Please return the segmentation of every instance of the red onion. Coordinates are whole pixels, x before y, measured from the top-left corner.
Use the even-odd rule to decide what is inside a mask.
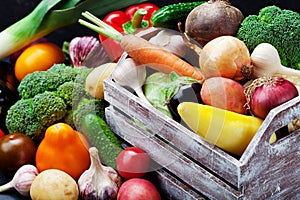
[[[294,98],[299,95],[298,91],[295,85],[291,82],[281,77],[267,77],[263,76],[256,79],[248,86],[246,87],[245,92],[247,99],[247,105],[250,110],[252,114],[263,119],[265,118],[270,111],[272,109]]]

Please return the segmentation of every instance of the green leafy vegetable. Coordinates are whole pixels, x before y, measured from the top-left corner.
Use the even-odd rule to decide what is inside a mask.
[[[104,15],[111,11],[119,9],[135,4],[140,3],[146,0],[121,0],[123,1],[115,0],[67,0],[42,0],[31,13],[23,18],[17,22],[8,27],[0,33],[0,47],[1,45],[0,60],[19,50],[34,41],[49,34],[57,29],[77,23],[78,19],[80,18],[83,11],[88,11],[98,16]]]
[[[167,106],[168,101],[177,93],[182,85],[191,84],[197,82],[195,79],[189,77],[181,76],[178,75],[174,72],[169,73],[171,74],[166,74],[161,72],[157,72],[147,77],[144,87],[144,92],[146,97],[153,106],[165,114],[170,117],[172,117],[170,112]]]

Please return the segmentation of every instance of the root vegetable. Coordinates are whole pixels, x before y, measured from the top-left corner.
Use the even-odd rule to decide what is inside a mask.
[[[91,159],[91,163],[90,168],[83,172],[78,181],[78,185],[81,198],[85,200],[96,199],[94,200],[111,199],[116,199],[118,191],[121,184],[121,178],[118,174],[112,167],[108,166],[103,166],[100,160],[98,153],[98,149],[95,147],[90,147],[89,151]]]
[[[107,64],[103,64],[97,67],[91,72],[89,74],[86,79],[85,86],[90,95],[96,98],[104,99],[104,87],[103,83],[106,78],[110,76],[110,75],[113,71],[116,65],[116,63],[105,63]]]
[[[61,200],[59,199],[68,200],[78,200],[79,194],[79,192],[78,187],[76,182],[71,176],[64,172],[60,170],[54,169],[49,169],[42,172],[36,177],[32,183],[30,190],[30,197],[34,200],[42,199],[53,200]]]
[[[246,102],[246,97],[244,93],[244,87],[239,83],[238,82],[228,78],[220,77],[211,77],[213,78],[206,79],[203,84],[201,90],[200,94],[202,100],[205,104],[224,109],[242,114],[246,114],[247,110],[245,106]]]
[[[16,189],[21,195],[26,196],[30,196],[30,188],[32,184],[32,183],[38,174],[38,170],[37,169],[34,165],[28,164],[21,166],[17,171],[11,181],[1,186],[0,187],[0,192],[2,192],[8,190],[12,188]]]
[[[294,98],[299,95],[297,89],[295,85],[289,81],[281,77],[268,77],[264,76],[254,80],[249,86],[247,86],[245,91],[247,99],[247,105],[250,110],[254,115],[263,119],[267,116],[270,110]]]
[[[196,41],[202,46],[206,44],[211,40],[217,37],[224,35],[230,35],[234,36],[236,33],[240,24],[244,18],[242,12],[237,8],[231,5],[228,0],[209,0],[209,1],[198,6],[192,10],[189,14],[186,19],[185,26],[185,30],[188,36],[189,36]]]
[[[299,79],[300,75],[300,70],[293,69],[282,65],[281,62],[279,54],[277,50],[272,44],[266,43],[261,43],[255,47],[251,54],[251,59],[253,66],[252,79],[258,78],[264,76],[279,76],[287,79],[294,83],[299,89],[300,87]]]
[[[145,39],[135,35],[129,34],[124,36],[112,27],[108,25],[88,12],[84,12],[83,16],[90,20],[97,25],[97,26],[85,21],[80,19],[79,23],[97,32],[105,35],[115,40],[120,42],[121,47],[129,56],[142,65],[145,64],[151,68],[158,71],[165,73],[169,73],[173,71],[182,76],[186,76],[194,78],[200,81],[203,81],[203,76],[200,70],[190,64],[174,54],[168,51],[162,47],[158,45],[153,44]]]
[[[240,81],[238,80],[249,79],[251,74],[251,63],[250,54],[248,49],[245,43],[233,36],[221,36],[212,40],[204,46],[200,53],[199,64],[203,74],[205,78],[220,76]]]

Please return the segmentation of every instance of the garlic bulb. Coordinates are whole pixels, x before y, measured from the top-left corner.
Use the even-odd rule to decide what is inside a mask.
[[[14,188],[22,195],[25,196],[30,196],[30,188],[33,181],[38,174],[38,171],[36,167],[32,165],[28,164],[27,164],[20,167],[15,174],[12,180],[4,185],[0,186],[0,192],[1,192]]]
[[[121,58],[117,65],[112,73],[112,77],[116,83],[122,86],[128,87],[133,90],[134,90],[138,97],[140,97],[143,101],[149,105],[151,105],[145,96],[141,86],[143,86],[146,79],[146,66],[144,65],[140,65],[135,61],[131,58],[127,58],[123,59]]]
[[[78,181],[79,192],[82,199],[87,200],[92,199],[99,200],[116,199],[118,191],[121,184],[121,178],[116,171],[112,168],[108,166],[103,166],[99,158],[98,151],[96,147],[91,147],[89,150],[91,159],[91,163],[90,168],[85,171],[80,177]]]
[[[151,43],[164,47],[164,48],[172,53],[173,53],[180,57],[184,57],[185,54],[188,49],[183,39],[181,34],[173,30],[164,29],[166,30],[162,30],[148,41],[152,42]]]
[[[98,66],[109,61],[109,58],[106,52],[98,39],[92,36],[84,36],[82,37],[76,37],[71,40],[68,47],[68,51],[70,56],[70,59],[74,67],[86,66],[87,67],[93,68]]]

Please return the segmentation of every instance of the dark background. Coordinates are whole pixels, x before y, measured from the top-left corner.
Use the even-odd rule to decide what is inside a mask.
[[[27,15],[41,0],[1,0],[0,13],[1,13],[0,22],[0,31],[4,30],[7,27],[11,24],[17,21]],[[237,0],[231,0],[231,4],[235,6],[240,9],[245,16],[252,14],[257,14],[260,9],[265,6],[270,5],[276,5],[282,8],[290,9],[296,11],[300,13],[300,0]],[[70,41],[73,37],[77,36],[90,35],[98,35],[84,27],[77,25],[73,25],[71,26],[59,29],[47,36],[48,40],[56,43],[61,46],[64,41]],[[26,199],[15,192],[15,191],[11,191],[0,194],[0,200],[5,200]],[[184,0],[164,0],[166,1],[158,0],[154,0],[150,2],[152,2],[160,6],[161,6],[173,3],[184,2]],[[0,173],[0,185],[5,183],[9,180],[5,180],[4,175]],[[1,52],[1,46],[0,49]]]
[[[29,13],[41,0],[1,0],[1,4],[0,11],[1,15],[0,20],[0,31],[3,30],[11,24],[15,22],[23,17]],[[267,5],[276,5],[282,8],[285,8],[300,12],[300,0],[230,0],[231,4],[239,8],[245,16],[252,14],[257,14],[258,10],[263,7]],[[49,35],[48,34],[48,39],[61,45],[63,41],[70,41],[74,36],[91,35],[96,35],[94,32],[90,31],[86,28],[79,25],[75,25],[68,27],[57,30]],[[161,6],[173,3],[183,2],[189,0],[154,0],[150,1],[155,3],[160,6]]]

